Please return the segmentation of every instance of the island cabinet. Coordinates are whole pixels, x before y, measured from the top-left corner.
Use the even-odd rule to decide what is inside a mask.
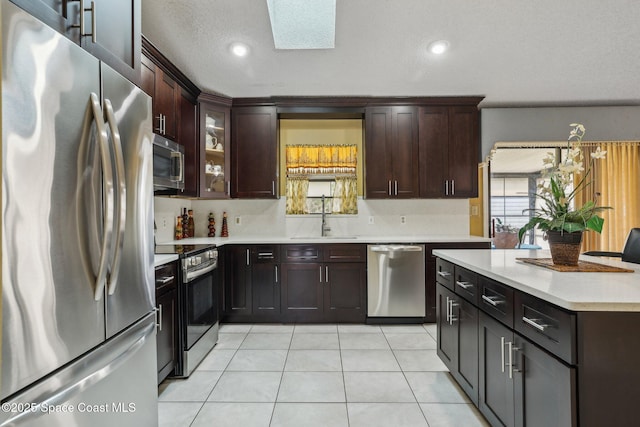
[[[576,311],[553,304],[545,298],[560,301],[553,291],[562,287],[559,283],[565,276],[556,276],[549,280],[555,281],[537,296],[531,295],[519,287],[517,279],[497,280],[498,276],[506,271],[516,271],[519,267],[490,257],[496,265],[492,278],[484,276],[485,267],[474,265],[467,260],[480,258],[461,253],[459,257],[465,260],[463,267],[455,263],[455,257],[437,260],[437,286],[438,308],[438,354],[466,393],[492,426],[624,426],[637,424],[638,411],[637,397],[640,392],[640,372],[637,368],[637,355],[640,350],[640,340],[635,338],[640,322],[640,313],[632,311],[599,311],[595,307],[588,311]],[[470,387],[476,377],[469,359],[476,357],[477,389]],[[568,277],[570,287],[580,286],[580,277]],[[467,324],[471,330],[475,322],[476,339],[470,330],[463,332]],[[514,273],[533,274],[528,269]],[[604,309],[614,305],[608,299]],[[506,252],[502,257],[517,256]],[[602,286],[609,286],[605,277]],[[594,306],[591,302],[582,306]]]
[[[329,244],[325,245],[282,245],[282,315],[285,320],[291,322],[364,322],[366,315],[366,246],[359,244]]]
[[[231,196],[235,198],[278,198],[278,118],[275,106],[260,106],[256,107],[242,106],[232,106],[231,115],[232,120],[231,169],[232,176],[231,183]]]
[[[80,45],[86,50],[109,65],[136,85],[140,82],[141,22],[141,0],[100,0],[84,1],[84,28],[80,29],[80,12],[81,1],[63,0],[10,0],[15,4],[65,36]]]
[[[436,276],[440,282],[451,283],[450,289],[454,291],[454,284],[453,279],[454,277],[453,264],[441,259],[437,263],[437,258],[433,253],[434,250],[441,249],[490,249],[491,242],[440,242],[436,243],[427,243],[425,246],[425,298],[426,310],[425,323],[436,323],[437,300],[436,302]]]
[[[157,353],[158,385],[163,381],[166,377],[172,373],[176,364],[179,347],[177,337],[177,286],[178,282],[177,267],[177,261],[159,266],[155,268],[156,300],[156,312],[157,336],[156,335]]]
[[[421,106],[418,111],[419,169],[419,176],[420,198],[468,198],[477,197],[478,192],[477,183],[477,166],[479,162],[479,112],[476,106]]]
[[[387,199],[392,198],[419,198],[418,181],[418,145],[417,108],[413,106],[377,106],[365,108],[365,133],[364,137],[365,147],[365,194],[367,198]]]

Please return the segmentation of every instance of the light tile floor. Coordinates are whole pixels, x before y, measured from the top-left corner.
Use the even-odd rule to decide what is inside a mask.
[[[436,328],[434,324],[395,326],[350,325],[251,325],[227,324],[221,326],[219,342],[188,380],[171,379],[163,382],[159,389],[159,418],[161,427],[212,426],[220,427],[285,426],[325,427],[338,426],[389,426],[468,427],[488,425],[448,373],[445,366],[436,355]]]

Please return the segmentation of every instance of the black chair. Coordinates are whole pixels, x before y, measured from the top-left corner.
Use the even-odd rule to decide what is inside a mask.
[[[590,251],[582,253],[585,255],[597,256],[614,257],[621,258],[622,261],[640,264],[640,228],[632,228],[628,236],[624,248],[622,252],[594,251]]]

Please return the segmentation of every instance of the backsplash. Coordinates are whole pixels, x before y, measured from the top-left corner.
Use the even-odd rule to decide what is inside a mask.
[[[285,198],[274,200],[196,200],[161,197],[155,197],[156,241],[161,243],[173,240],[176,217],[181,213],[182,208],[193,209],[195,222],[195,237],[207,237],[208,213],[214,213],[216,224],[216,238],[221,233],[223,211],[227,211],[229,235],[237,237],[244,236],[296,236],[307,237],[321,235],[321,216],[293,215],[285,215]],[[331,228],[330,235],[341,236],[389,236],[396,235],[403,236],[417,234],[426,235],[454,235],[467,236],[469,232],[469,204],[467,199],[452,200],[430,199],[392,200],[368,200],[358,199],[358,215],[327,215],[327,224]],[[372,216],[374,224],[369,223]]]

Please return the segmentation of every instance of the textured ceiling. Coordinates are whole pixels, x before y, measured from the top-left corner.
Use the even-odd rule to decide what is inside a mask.
[[[276,50],[273,43],[266,0],[142,0],[142,29],[144,34],[201,89],[234,97],[275,96],[453,96],[478,95],[486,97],[481,106],[640,105],[640,0],[538,0],[534,1],[490,0],[337,0],[335,50]],[[427,43],[440,39],[448,39],[452,47],[446,55],[436,57],[426,51]],[[229,45],[237,40],[250,46],[250,54],[242,59],[229,54]]]

